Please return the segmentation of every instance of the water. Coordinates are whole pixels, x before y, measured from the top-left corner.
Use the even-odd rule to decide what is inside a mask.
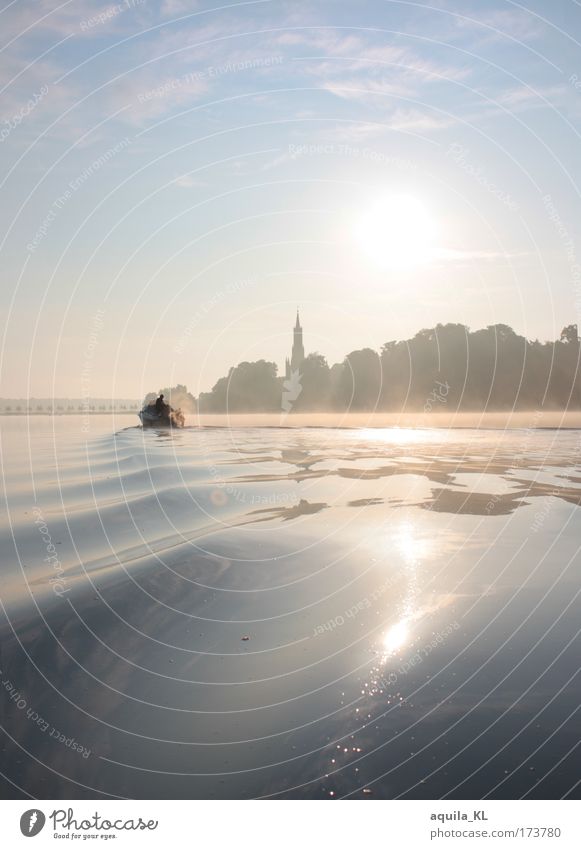
[[[579,506],[581,502],[581,431],[356,429],[188,428],[177,433],[142,431],[131,417],[95,416],[85,434],[81,417],[0,418],[6,511],[0,527],[2,790],[5,797],[280,798],[580,798],[578,772],[579,718]]]

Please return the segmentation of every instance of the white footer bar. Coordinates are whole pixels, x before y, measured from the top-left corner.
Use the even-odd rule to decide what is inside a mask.
[[[184,847],[227,847],[233,849],[308,849],[321,845],[339,849],[363,845],[417,849],[421,847],[512,846],[551,847],[555,849],[581,849],[581,801],[464,801],[458,802],[369,800],[288,801],[284,800],[260,801],[4,801],[0,802],[3,844],[9,848],[24,843],[30,846],[59,845],[160,846],[169,849]]]

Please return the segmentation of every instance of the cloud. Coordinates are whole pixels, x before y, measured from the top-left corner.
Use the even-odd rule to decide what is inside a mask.
[[[428,132],[428,131],[445,129],[457,124],[457,119],[453,116],[442,115],[416,109],[397,109],[388,120],[388,125],[391,129],[410,132]]]
[[[297,155],[289,152],[284,152],[268,160],[260,168],[261,171],[267,171],[272,170],[282,165],[286,165],[288,163],[297,159]]]
[[[444,263],[471,263],[475,261],[502,262],[512,262],[512,260],[530,257],[530,253],[522,251],[500,251],[478,250],[467,250],[443,249],[438,250],[434,260]]]
[[[501,92],[495,96],[495,102],[504,106],[511,108],[511,111],[519,111],[531,108],[554,106],[559,99],[567,94],[566,86],[548,86],[536,88],[531,86],[519,86],[508,89]]]
[[[185,174],[180,176],[173,181],[173,185],[177,186],[177,187],[186,189],[206,186],[209,184],[207,182],[193,178],[191,174]]]
[[[299,66],[303,66],[306,73],[321,77],[331,76],[336,74],[355,73],[365,76],[382,74],[405,75],[411,80],[417,74],[416,83],[437,80],[454,81],[466,79],[471,73],[471,68],[467,65],[459,66],[448,63],[439,63],[432,58],[427,58],[405,47],[376,42],[372,37],[364,38],[352,35],[345,36],[332,30],[323,32],[287,33],[275,37],[274,41],[280,47],[290,46],[320,51],[323,55],[315,56],[292,56]]]
[[[472,75],[472,69],[466,62],[459,64],[438,61],[433,55],[425,56],[404,46],[379,43],[376,36],[346,35],[331,29],[278,34],[273,38],[277,48],[294,52],[287,60],[303,78],[316,81],[320,88],[338,98],[358,102],[376,109],[384,109],[388,98],[404,98],[423,99],[427,87],[464,81]],[[436,121],[432,120],[423,124],[435,126]]]
[[[173,18],[178,16],[188,14],[200,8],[199,3],[194,0],[165,0],[161,3],[160,14],[164,17],[168,17]]]
[[[184,73],[180,68],[175,76],[165,75],[161,78],[152,67],[141,69],[139,72],[127,75],[118,80],[108,97],[112,107],[120,107],[128,104],[130,108],[124,114],[125,120],[135,126],[142,126],[180,107],[186,107],[201,101],[209,89],[208,83],[191,72]]]
[[[506,118],[515,115],[520,115],[533,110],[548,109],[559,109],[566,102],[569,93],[566,87],[562,85],[535,88],[524,86],[516,86],[499,92],[495,91],[487,93],[488,99],[473,107],[462,115],[465,121],[474,125],[482,124],[491,119]]]
[[[55,115],[95,89],[95,93],[58,126],[57,132],[75,134],[95,122],[94,113],[110,114],[125,108],[119,119],[135,127],[147,127],[150,123],[203,103],[258,91],[244,101],[246,108],[255,112],[281,108],[284,98],[268,89],[314,86],[334,98],[359,104],[363,108],[358,114],[376,118],[389,129],[423,133],[437,132],[461,121],[430,108],[451,83],[459,114],[466,120],[482,121],[501,113],[503,107],[514,112],[543,106],[543,95],[551,99],[555,90],[531,93],[522,85],[490,96],[499,104],[462,105],[458,85],[476,73],[466,60],[452,62],[431,43],[419,48],[382,34],[314,26],[291,29],[295,5],[282,2],[275,15],[267,4],[221,11],[219,16],[196,15],[174,24],[168,18],[185,15],[199,9],[199,3],[188,0],[165,0],[154,7],[146,0],[118,13],[116,1],[104,6],[95,0],[75,0],[55,10],[53,0],[38,0],[34,7],[18,4],[10,20],[14,31],[34,23],[35,31],[72,32],[81,37],[107,33],[106,46],[116,44],[110,33],[137,32],[136,15],[153,16],[164,25],[125,42],[122,50],[113,49],[78,70],[79,53],[59,52],[59,61],[69,58],[69,74],[51,95],[50,107]],[[532,25],[530,15],[495,9],[472,19],[456,14],[452,28],[468,34],[497,28],[523,35]],[[364,130],[347,129],[356,143],[375,132],[369,123]],[[56,64],[38,66],[54,80],[63,72]],[[36,90],[23,74],[15,88]],[[80,24],[101,15],[96,24],[80,34]],[[9,94],[5,108],[10,111],[19,104]],[[422,105],[405,104],[405,100],[418,101]],[[313,14],[306,5],[301,15]],[[305,95],[303,111],[311,104]],[[101,91],[97,91],[101,80],[106,83]],[[39,107],[35,118],[44,114]]]
[[[545,28],[540,19],[531,13],[517,10],[498,9],[483,13],[479,11],[469,12],[465,15],[459,14],[455,16],[455,28],[462,33],[476,33],[481,41],[489,41],[516,40],[525,43],[539,38],[543,35]]]
[[[31,131],[36,135],[73,104],[79,97],[78,87],[72,85],[64,87],[54,83],[63,71],[58,64],[49,58],[30,63],[21,57],[8,53],[0,54],[0,78],[5,82],[1,96],[0,119],[12,124],[16,116],[23,116],[15,129],[15,137],[21,133]],[[34,107],[29,107],[34,101]]]
[[[407,97],[413,94],[411,89],[395,81],[367,79],[360,77],[338,78],[322,83],[321,88],[342,99],[352,100],[369,103],[377,106],[379,97]]]
[[[1,21],[3,40],[5,46],[12,42],[22,44],[49,34],[64,36],[71,34],[100,37],[106,32],[136,29],[136,16],[140,21],[144,15],[151,14],[146,0],[121,0],[105,4],[96,0],[72,0],[56,4],[54,0],[35,0],[34,3],[20,3],[8,6],[2,14]]]
[[[386,123],[360,122],[351,121],[328,125],[320,131],[321,140],[340,139],[342,143],[347,143],[355,145],[364,144],[382,137],[386,135],[389,127]]]

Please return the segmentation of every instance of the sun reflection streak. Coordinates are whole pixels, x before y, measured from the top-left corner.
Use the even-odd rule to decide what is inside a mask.
[[[419,538],[412,523],[408,522],[402,524],[391,538],[391,543],[399,552],[403,561],[403,570],[406,580],[406,588],[404,598],[401,605],[401,618],[386,631],[382,638],[381,643],[382,664],[386,662],[391,656],[399,651],[412,640],[412,623],[419,618],[420,614],[417,610],[418,584],[418,568],[421,558],[426,555],[429,546],[426,540]]]
[[[363,428],[357,432],[357,439],[367,441],[389,443],[397,445],[415,444],[426,443],[434,440],[434,435],[432,431],[416,428],[410,428],[391,427],[387,428]]]
[[[418,538],[412,523],[406,523],[401,525],[394,539],[397,548],[406,562],[406,570],[408,573],[413,572],[415,577],[415,566],[420,558],[426,555],[428,547],[426,540]]]
[[[391,627],[385,635],[383,639],[383,648],[388,656],[396,652],[406,644],[410,636],[410,628],[406,617]]]

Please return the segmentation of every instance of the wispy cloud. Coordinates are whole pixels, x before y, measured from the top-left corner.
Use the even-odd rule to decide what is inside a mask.
[[[377,106],[379,97],[407,97],[413,95],[413,90],[409,87],[395,81],[370,79],[355,77],[347,77],[343,78],[335,77],[335,78],[321,83],[321,88],[337,97],[349,100],[368,103]]]
[[[501,105],[509,107],[513,110],[536,108],[546,106],[548,101],[550,105],[554,105],[569,93],[567,89],[564,85],[557,85],[555,86],[543,86],[538,88],[530,86],[518,86],[502,91],[495,96],[495,101]]]
[[[448,128],[456,124],[458,120],[453,116],[447,116],[426,110],[412,109],[397,109],[388,120],[388,124],[391,129],[410,132],[427,132],[435,130],[440,130]]]
[[[540,38],[545,30],[545,26],[540,19],[529,12],[513,9],[498,9],[485,11],[477,10],[471,11],[467,9],[455,15],[455,26],[458,31],[463,34],[469,33],[478,36],[479,41],[500,41],[510,39],[526,43]],[[454,4],[454,10],[458,12],[458,6]]]
[[[179,188],[186,189],[199,187],[203,187],[209,185],[205,181],[194,178],[191,174],[183,174],[174,180],[172,184]]]
[[[172,18],[190,13],[199,9],[201,5],[195,0],[162,0],[160,10],[161,16]]]
[[[470,76],[471,70],[467,63],[460,65],[439,62],[405,47],[379,43],[376,37],[347,35],[327,30],[322,32],[288,33],[274,39],[279,46],[292,45],[295,49],[310,50],[306,55],[297,54],[293,58],[297,65],[305,74],[338,82],[348,75],[358,75],[363,79],[400,91],[417,90],[422,84],[441,81],[448,82],[463,80]]]
[[[52,34],[64,36],[71,34],[88,37],[101,37],[105,34],[113,32],[118,34],[126,29],[135,32],[136,22],[151,18],[152,12],[150,4],[145,0],[129,0],[121,2],[103,3],[98,0],[67,0],[58,4],[53,0],[35,0],[34,3],[17,3],[4,10],[0,18],[3,47],[18,42],[33,42],[37,38]]]
[[[470,264],[476,261],[510,263],[514,260],[530,257],[531,253],[520,251],[501,251],[479,250],[467,250],[445,249],[442,248],[436,253],[435,260],[444,263],[451,263]]]

